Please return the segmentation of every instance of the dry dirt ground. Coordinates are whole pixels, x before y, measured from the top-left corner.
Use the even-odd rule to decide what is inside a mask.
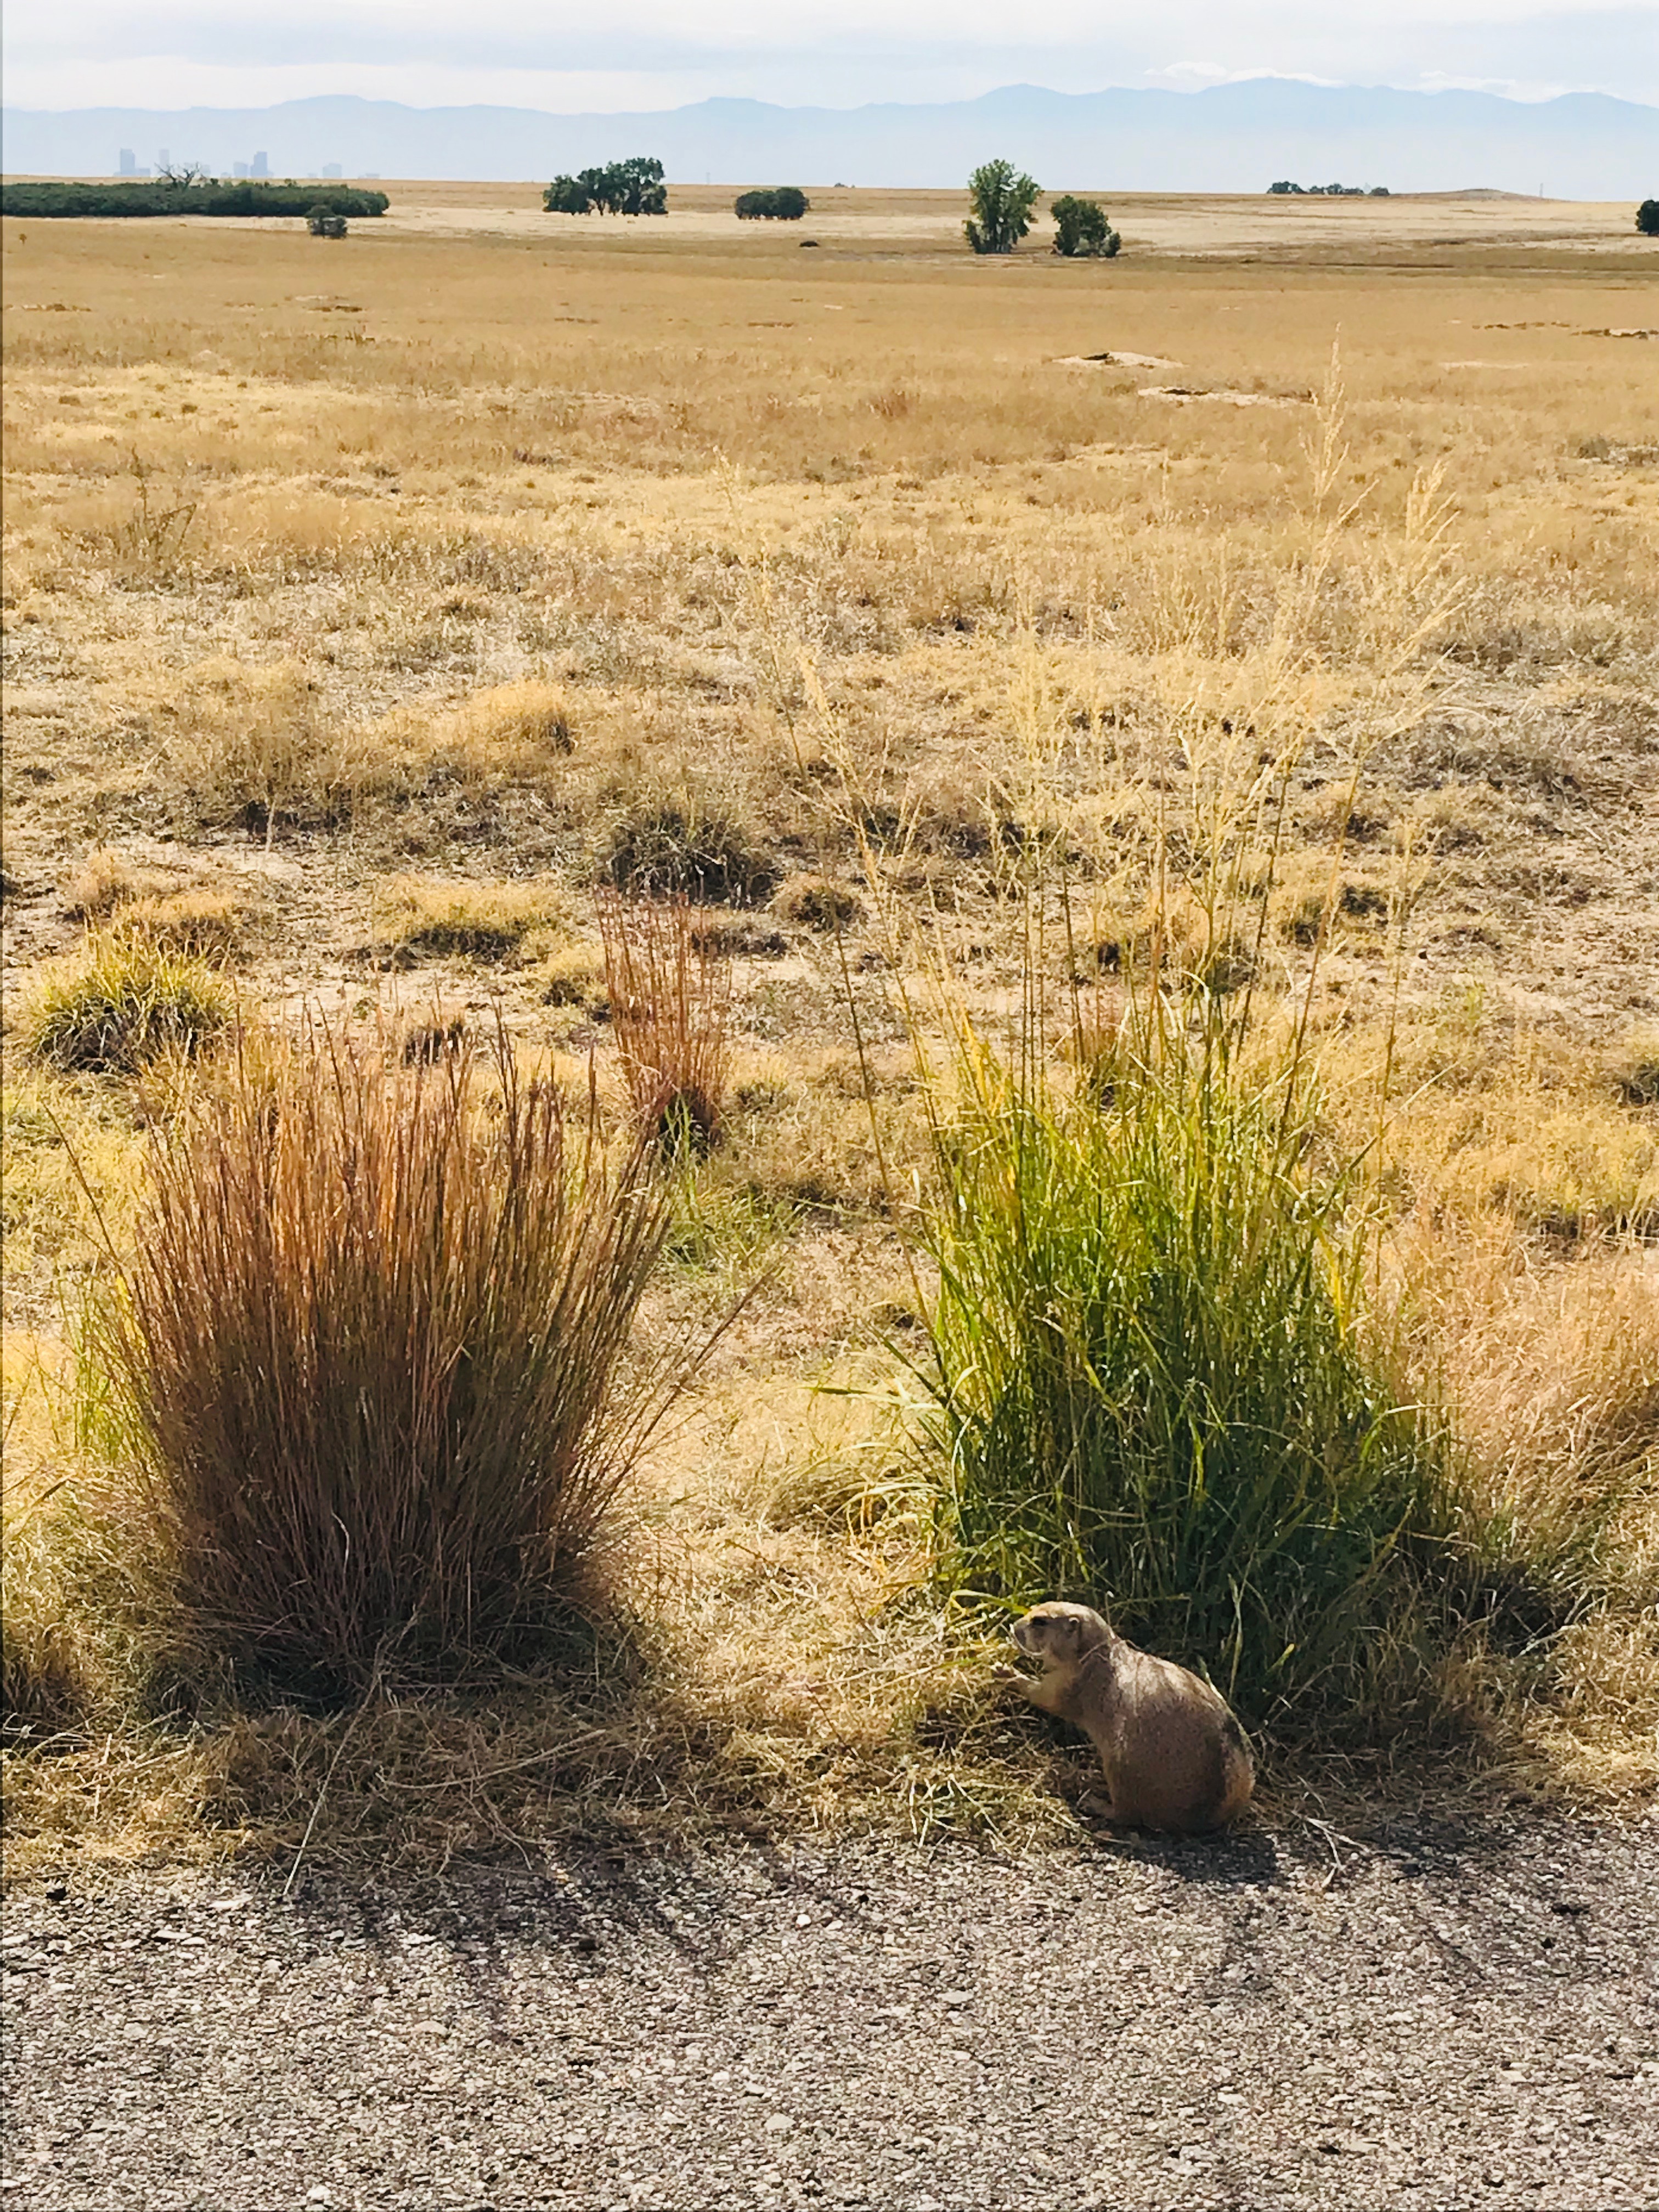
[[[958,1850],[729,1850],[674,1860],[527,1859],[423,1883],[242,1881],[167,1876],[28,1887],[7,1911],[8,2202],[33,2212],[459,2212],[846,2205],[900,2212],[1638,2212],[1658,2200],[1656,1831],[1533,1820],[1452,1831],[1405,1816],[1358,1841],[1328,1830],[1010,1861]]]
[[[1626,252],[1632,212],[1624,205],[1447,195],[1407,195],[1388,202],[1108,194],[1107,204],[1129,253],[1296,260],[1305,255],[1330,263],[1349,258],[1384,264],[1391,252],[1473,247],[1483,254],[1542,246],[1603,254]],[[950,191],[887,194],[845,188],[818,191],[798,234],[847,248],[957,250],[962,238],[962,194]],[[423,185],[401,185],[386,220],[409,229],[489,231],[503,235],[534,235],[546,225],[534,187]],[[732,240],[755,228],[732,216],[729,192],[678,188],[667,222],[670,238]],[[603,233],[605,217],[568,218],[581,231]]]

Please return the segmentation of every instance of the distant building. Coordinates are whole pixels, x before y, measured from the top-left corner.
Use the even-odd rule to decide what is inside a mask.
[[[132,149],[124,148],[119,149],[118,156],[118,173],[125,177],[135,177],[137,173],[135,152]]]
[[[267,179],[270,173],[268,155],[264,150],[256,150],[248,173],[254,179]]]
[[[325,163],[319,172],[319,176],[325,179],[339,179],[343,177],[343,166],[339,162]]]
[[[168,167],[171,158],[169,149],[163,148],[157,150],[156,163],[158,170],[164,170]]]

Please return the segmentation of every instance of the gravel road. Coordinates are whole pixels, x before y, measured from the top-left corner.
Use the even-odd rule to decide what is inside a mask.
[[[287,1903],[277,1883],[173,1874],[14,1890],[4,1917],[9,2136],[4,2203],[52,2212],[287,2212],[287,2208],[737,2208],[823,2203],[971,2212],[976,2208],[1529,2208],[1537,2212],[1659,2205],[1659,1822],[1627,1831],[1529,1819],[1462,1838],[1400,1821],[1362,1844],[1306,1830],[1207,1844],[1136,1841],[1014,1863],[963,1849],[726,1850],[671,1862],[595,1857],[465,1870],[423,1884],[302,1878]]]

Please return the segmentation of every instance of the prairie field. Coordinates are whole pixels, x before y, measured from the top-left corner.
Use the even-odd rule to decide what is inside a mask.
[[[1406,1697],[1259,1731],[1263,1798],[1293,1813],[1376,1791],[1508,1790],[1626,1809],[1653,1795],[1659,1698],[1659,264],[1625,210],[1490,198],[1305,202],[1109,198],[1120,259],[969,256],[959,195],[826,191],[802,224],[736,223],[728,191],[677,191],[665,222],[543,216],[531,186],[392,185],[391,213],[334,242],[282,222],[5,222],[5,1666],[12,1863],[272,1849],[427,1859],[562,1834],[880,1826],[1021,1838],[1086,1822],[1087,1759],[994,1684],[999,1615],[1031,1590],[945,1566],[939,1407],[967,1402],[981,1352],[944,1323],[963,1223],[1004,1187],[951,1180],[968,1128],[994,1151],[1009,1097],[1127,1116],[1130,1061],[1216,1036],[1244,1084],[1293,1080],[1300,1115],[1283,1187],[1327,1174],[1342,1336],[1432,1431],[1444,1558],[1480,1561]],[[675,1094],[696,1127],[654,1141],[664,1236],[627,1356],[653,1371],[689,1343],[694,1371],[617,1482],[572,1641],[458,1686],[360,1680],[349,1699],[249,1693],[191,1642],[109,1391],[110,1312],[137,1295],[179,1132],[324,1042],[422,1073],[475,1045],[558,1093],[613,1152],[657,1096],[667,1004],[702,1059]]]

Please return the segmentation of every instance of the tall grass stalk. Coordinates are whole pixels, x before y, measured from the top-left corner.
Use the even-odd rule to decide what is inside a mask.
[[[681,897],[655,903],[601,891],[597,899],[612,1024],[631,1101],[642,1129],[682,1149],[704,1147],[720,1134],[728,1070],[732,969],[718,926]]]
[[[667,1202],[639,1153],[607,1162],[592,1116],[571,1128],[555,1087],[522,1081],[505,1037],[483,1056],[466,1049],[413,1070],[388,1066],[383,1054],[323,1035],[240,1066],[154,1149],[146,1214],[118,1296],[100,1310],[94,1350],[112,1382],[116,1433],[136,1462],[183,1620],[238,1669],[298,1695],[347,1696],[374,1680],[453,1678],[480,1660],[526,1653],[582,1589],[602,1521],[665,1395],[663,1370],[626,1361],[635,1316],[668,1229]]]

